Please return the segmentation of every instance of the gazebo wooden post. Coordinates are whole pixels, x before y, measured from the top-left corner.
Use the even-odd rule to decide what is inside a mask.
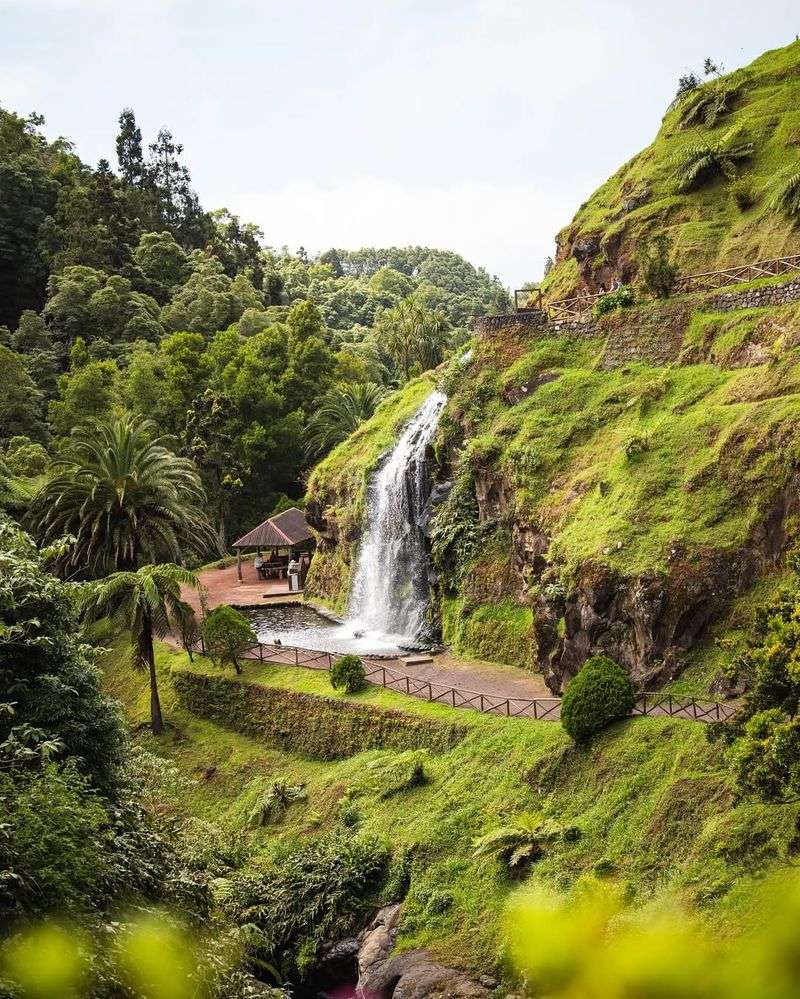
[[[236,549],[237,557],[237,570],[238,579],[241,583],[243,579],[242,575],[241,560],[241,548],[237,547]]]

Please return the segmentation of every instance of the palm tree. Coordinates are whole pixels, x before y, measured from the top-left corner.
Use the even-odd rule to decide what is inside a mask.
[[[87,624],[106,618],[130,632],[132,639],[132,663],[136,669],[146,669],[149,673],[151,729],[157,735],[164,731],[155,665],[154,636],[163,639],[173,628],[180,633],[186,633],[195,611],[181,597],[181,586],[199,589],[201,585],[195,574],[174,564],[143,565],[136,571],[117,572],[100,581],[90,584],[83,605],[83,619]]]
[[[737,145],[727,145],[719,143],[714,145],[697,145],[689,147],[676,157],[674,174],[679,192],[686,192],[698,187],[707,179],[716,175],[722,175],[730,179],[736,175],[736,169],[738,164],[752,157],[754,150],[753,143],[745,143]]]
[[[440,311],[427,309],[419,299],[413,295],[401,301],[382,315],[380,322],[383,346],[403,370],[404,380],[408,380],[412,365],[418,362],[423,370],[436,365],[441,360],[447,327],[447,320]]]
[[[800,218],[800,170],[782,178],[778,183],[774,194],[770,201],[770,208],[775,211],[780,211],[792,218]]]
[[[317,455],[330,450],[356,430],[359,425],[373,414],[378,403],[386,391],[375,382],[337,385],[324,396],[317,410],[309,420],[306,429],[306,451],[311,455]]]
[[[106,421],[92,421],[75,430],[65,455],[53,464],[53,475],[33,500],[30,517],[41,542],[48,543],[71,534],[76,540],[57,567],[60,571],[98,576],[116,570],[135,570],[142,562],[181,561],[189,551],[199,555],[218,551],[218,542],[204,510],[206,498],[197,470],[190,460],[178,457],[165,447],[152,421],[128,417]]]

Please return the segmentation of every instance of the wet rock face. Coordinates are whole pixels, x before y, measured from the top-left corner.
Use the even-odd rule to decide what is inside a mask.
[[[697,641],[710,621],[722,611],[727,601],[753,581],[758,562],[752,553],[725,555],[711,552],[700,566],[676,560],[669,573],[624,579],[606,567],[586,565],[569,596],[558,592],[556,586],[542,587],[535,601],[536,636],[539,661],[547,684],[558,694],[591,654],[605,654],[625,667],[639,688],[655,688],[679,675],[682,655]]]

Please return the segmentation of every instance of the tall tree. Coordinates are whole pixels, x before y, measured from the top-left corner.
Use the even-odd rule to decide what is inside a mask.
[[[180,561],[189,553],[200,555],[218,551],[216,537],[205,513],[206,498],[197,470],[190,460],[173,455],[156,435],[156,426],[149,421],[127,418],[105,422],[95,421],[77,428],[63,456],[54,465],[53,474],[34,499],[30,516],[41,541],[46,543],[69,534],[75,537],[75,543],[56,563],[60,573],[100,576],[116,569],[134,570],[144,562]]]
[[[203,394],[194,399],[187,414],[186,427],[186,450],[197,465],[205,482],[210,499],[216,509],[217,530],[220,549],[225,552],[228,548],[227,535],[227,522],[233,498],[241,491],[249,469],[243,461],[237,446],[241,426],[235,407],[227,394],[207,388]]]
[[[186,630],[187,624],[194,616],[194,610],[181,598],[181,586],[199,590],[200,584],[195,574],[174,564],[143,565],[138,571],[117,572],[92,586],[84,603],[83,618],[88,622],[109,618],[132,635],[132,660],[134,667],[146,670],[149,676],[151,729],[157,735],[164,731],[155,662],[154,637],[163,638],[174,628],[178,631]]]
[[[130,186],[142,186],[145,176],[145,167],[142,142],[142,133],[136,122],[134,112],[131,108],[124,108],[119,117],[119,131],[116,141],[117,158],[121,176],[123,181]]]
[[[385,311],[378,322],[382,344],[402,370],[404,379],[408,380],[415,364],[422,371],[436,365],[442,359],[448,322],[440,311],[427,309],[417,296],[413,295],[404,299],[394,307]]]
[[[22,357],[7,347],[0,345],[0,441],[20,434],[39,440],[47,440],[47,431],[42,419],[42,397],[25,368]]]

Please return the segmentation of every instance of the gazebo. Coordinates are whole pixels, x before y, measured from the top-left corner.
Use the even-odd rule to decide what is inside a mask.
[[[287,578],[290,560],[295,559],[300,565],[299,575],[301,589],[303,584],[315,543],[313,534],[302,511],[293,507],[266,520],[233,543],[237,556],[237,578],[242,582],[242,550],[256,548],[256,558],[260,559],[262,549],[269,554],[256,569],[262,579]]]

